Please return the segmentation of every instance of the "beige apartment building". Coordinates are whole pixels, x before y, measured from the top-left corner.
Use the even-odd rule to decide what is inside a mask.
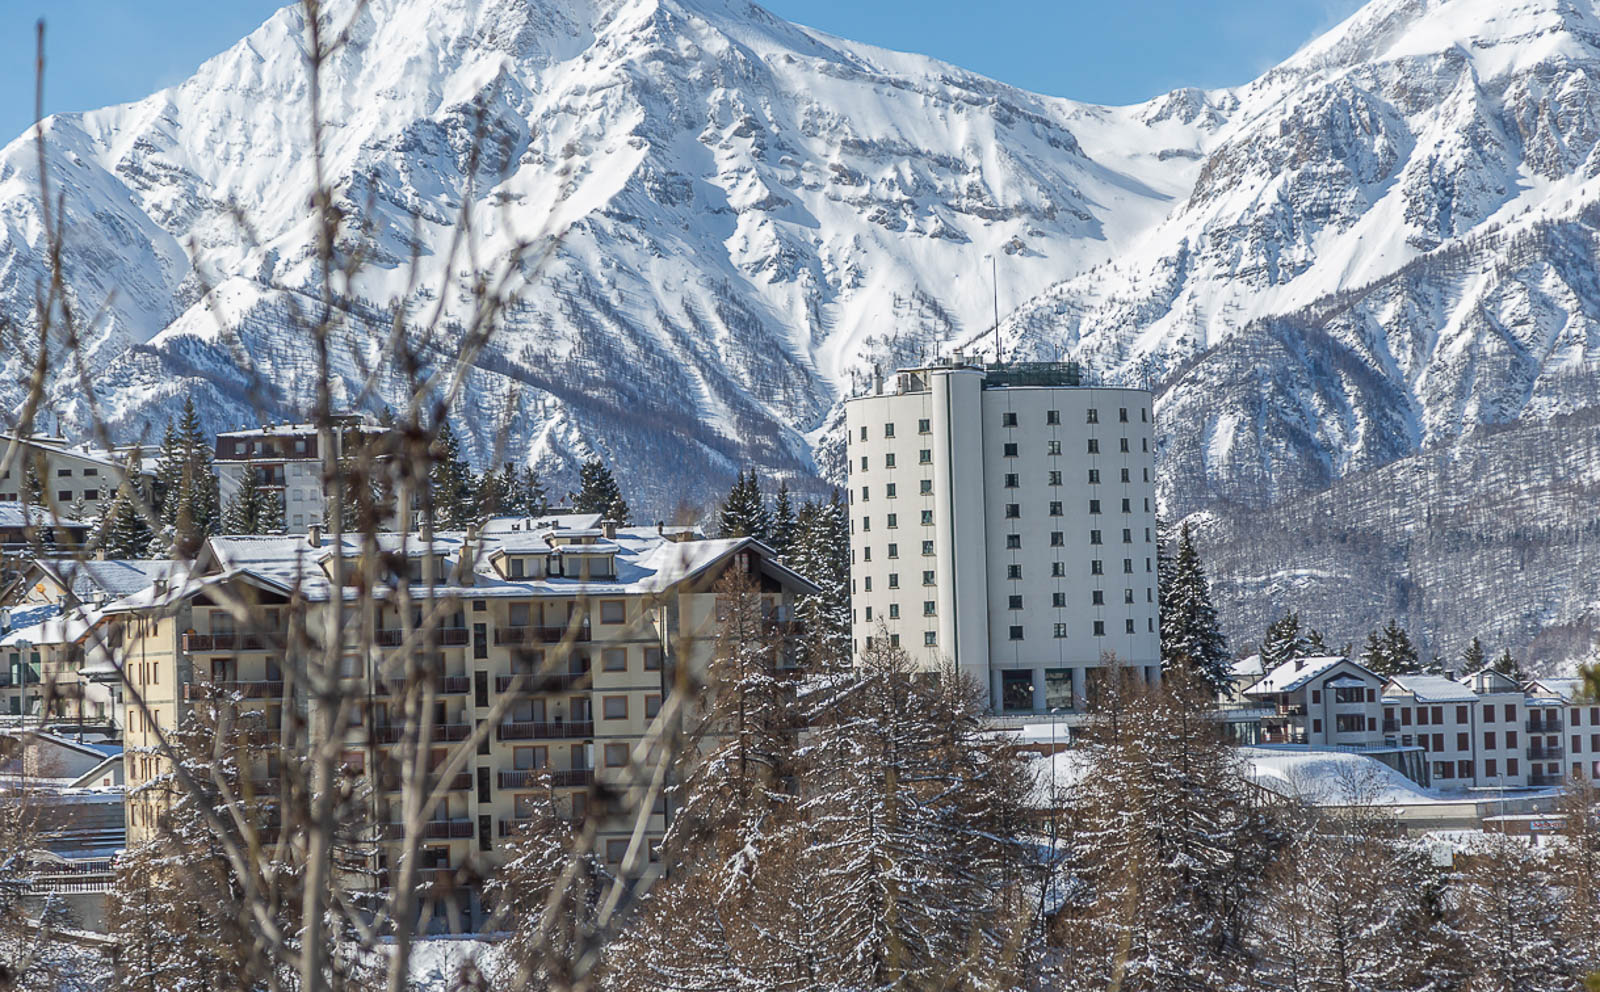
[[[446,799],[427,827],[422,865],[439,870],[492,866],[553,786],[562,816],[585,818],[593,784],[625,784],[635,752],[659,712],[677,666],[703,671],[714,653],[719,625],[717,582],[732,568],[758,583],[766,618],[784,630],[796,597],[815,588],[775,560],[771,550],[751,539],[705,540],[683,529],[601,527],[593,516],[568,515],[547,521],[495,518],[480,533],[442,534],[425,550],[414,535],[385,535],[384,553],[405,556],[415,597],[426,600],[430,565],[445,618],[427,646],[436,672],[433,759],[442,761],[452,744],[468,739],[522,674],[527,687],[447,786]],[[158,826],[162,799],[132,790],[163,771],[153,747],[155,729],[175,727],[194,703],[217,692],[266,712],[265,726],[274,727],[295,694],[285,692],[284,649],[291,594],[307,602],[305,623],[314,640],[332,619],[334,560],[360,553],[353,539],[340,549],[315,530],[306,537],[214,537],[203,551],[193,577],[173,585],[159,584],[104,608],[122,624],[122,666],[149,713],[130,704],[125,718],[128,843],[135,846]],[[379,771],[373,792],[377,824],[398,822],[387,806],[400,798],[386,771],[402,734],[399,675],[386,671],[384,650],[372,657],[346,656],[345,676],[358,699],[346,736],[345,767],[358,772]],[[632,818],[599,821],[595,852],[612,871],[639,876],[651,871],[646,855],[629,855]],[[383,648],[401,644],[402,622],[394,608],[384,604],[369,641]],[[242,631],[225,601],[253,603],[266,622]],[[648,852],[666,829],[670,808],[662,801],[648,815]],[[375,853],[380,878],[391,862],[381,843]],[[271,761],[260,773],[275,778],[282,770]],[[482,919],[472,893],[471,918]]]

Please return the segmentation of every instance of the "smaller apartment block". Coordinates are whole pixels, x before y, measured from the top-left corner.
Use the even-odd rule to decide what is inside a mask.
[[[220,493],[225,504],[239,490],[246,472],[255,472],[258,486],[278,497],[283,505],[283,520],[287,534],[303,534],[324,523],[327,506],[322,484],[322,447],[315,424],[283,424],[221,433],[217,437],[214,461],[218,475]],[[351,456],[365,439],[382,433],[382,428],[364,423],[358,416],[338,417],[332,435],[335,459]]]
[[[1489,670],[1466,678],[1413,674],[1384,678],[1342,656],[1297,659],[1261,675],[1258,657],[1244,660],[1234,667],[1239,698],[1263,706],[1258,737],[1260,744],[1363,751],[1398,768],[1419,782],[1446,790],[1552,787],[1600,775],[1600,707],[1578,698],[1577,680],[1542,679],[1523,685]]]

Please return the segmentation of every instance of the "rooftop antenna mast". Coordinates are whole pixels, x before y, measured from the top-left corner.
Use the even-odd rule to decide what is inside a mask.
[[[994,253],[989,253],[988,257],[991,261],[991,279],[993,298],[994,329],[996,348],[996,365],[1001,364],[1003,360],[998,309],[998,290],[997,257]]]

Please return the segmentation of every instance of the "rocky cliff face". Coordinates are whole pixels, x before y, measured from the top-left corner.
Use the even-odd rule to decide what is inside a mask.
[[[657,513],[722,490],[738,466],[754,463],[804,484],[835,464],[828,428],[856,376],[955,345],[988,348],[991,256],[1000,275],[1008,356],[1084,359],[1106,378],[1158,389],[1162,502],[1169,517],[1201,513],[1228,584],[1289,565],[1254,554],[1249,520],[1280,520],[1253,545],[1280,549],[1296,523],[1275,509],[1391,471],[1391,485],[1351,499],[1368,514],[1406,516],[1412,547],[1436,494],[1400,468],[1473,447],[1511,427],[1557,450],[1562,433],[1536,433],[1596,404],[1600,233],[1600,21],[1592,0],[1378,0],[1259,80],[1229,91],[1179,90],[1136,107],[1103,108],[1033,95],[926,58],[874,49],[794,26],[740,0],[375,0],[362,9],[324,83],[329,169],[343,197],[367,216],[373,265],[350,290],[335,364],[346,399],[377,409],[398,387],[383,375],[373,396],[358,393],[387,306],[442,301],[447,314],[463,314],[466,289],[447,255],[460,211],[478,212],[481,258],[493,262],[529,233],[561,233],[561,246],[469,373],[456,424],[475,458],[487,458],[497,431],[557,478],[596,453],[615,464],[634,503]],[[314,284],[313,253],[302,192],[309,187],[304,26],[290,7],[179,86],[126,106],[50,119],[45,132],[51,184],[66,202],[68,287],[80,312],[101,314],[85,337],[99,398],[124,437],[145,435],[192,392],[212,426],[294,415],[310,402],[310,368],[292,316]],[[1428,636],[1489,601],[1407,555],[1338,563],[1334,541],[1326,570],[1350,575],[1365,606],[1323,623],[1352,640],[1387,610]],[[37,151],[28,135],[0,151],[0,313],[26,332],[41,268]],[[1575,573],[1567,594],[1516,606],[1504,643],[1525,647],[1549,629],[1583,628],[1598,582]],[[1309,591],[1266,583],[1266,600],[1228,604],[1236,638]],[[52,406],[70,428],[89,416],[75,376],[52,383]],[[1489,499],[1491,472],[1451,478],[1462,498]],[[4,382],[19,382],[26,348],[0,354]],[[414,250],[432,293],[404,295]],[[343,24],[357,5],[334,0],[328,16]],[[434,350],[442,364],[453,355],[451,330]],[[1456,604],[1419,610],[1429,594]]]

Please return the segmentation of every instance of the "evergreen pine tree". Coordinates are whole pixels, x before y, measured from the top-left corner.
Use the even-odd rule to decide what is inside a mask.
[[[549,512],[549,500],[548,493],[536,469],[530,465],[523,467],[518,476],[514,496],[514,501],[518,512],[529,517],[539,517]]]
[[[1261,645],[1260,654],[1264,670],[1269,671],[1289,661],[1313,656],[1310,640],[1302,631],[1299,615],[1296,611],[1290,611],[1269,626]]]
[[[481,508],[478,483],[470,468],[461,457],[459,443],[448,420],[442,420],[430,447],[429,488],[431,497],[434,526],[442,530],[463,530],[478,518]]]
[[[722,506],[719,515],[719,536],[723,538],[751,537],[763,541],[767,540],[770,526],[770,520],[760,488],[758,477],[753,469],[748,474],[741,470]]]
[[[1381,631],[1373,631],[1369,635],[1362,663],[1376,674],[1387,677],[1396,675],[1420,673],[1422,667],[1416,649],[1405,630],[1392,618]]]
[[[1329,656],[1333,653],[1331,648],[1326,644],[1323,633],[1313,627],[1305,636],[1306,648],[1308,657],[1324,657]],[[1348,658],[1348,650],[1343,654]]]
[[[1508,677],[1519,683],[1526,681],[1526,677],[1519,664],[1507,647],[1495,660],[1492,666],[1495,671]]]
[[[26,449],[23,455],[23,480],[21,500],[25,506],[44,509],[48,507],[43,480],[47,469],[43,454],[33,449]]]
[[[786,561],[791,552],[795,536],[796,524],[794,509],[786,481],[781,481],[774,500],[768,542],[780,560]]]
[[[188,514],[196,535],[200,538],[215,532],[221,517],[221,504],[219,484],[214,467],[211,441],[203,430],[191,396],[186,401],[178,426],[177,439],[183,454],[185,470],[181,480],[188,494]]]
[[[807,664],[815,669],[849,665],[851,654],[849,584],[849,553],[848,510],[839,491],[834,490],[828,501],[806,502],[797,514],[796,531],[788,564],[797,572],[820,587],[820,592],[800,597],[795,609],[805,635]]]
[[[224,533],[234,535],[266,535],[283,533],[283,509],[280,497],[274,492],[258,485],[256,466],[247,464],[240,487],[226,507],[222,526]]]
[[[139,491],[139,460],[136,452],[128,468],[128,478],[112,494],[103,490],[101,502],[104,509],[99,528],[100,536],[99,544],[109,559],[133,559],[145,557],[149,552],[153,533],[137,502],[143,497]]]
[[[1189,672],[1219,692],[1228,685],[1231,677],[1231,668],[1226,641],[1211,599],[1203,565],[1194,544],[1188,523],[1180,531],[1177,553],[1168,566],[1166,579],[1160,591],[1161,645],[1164,668]]]
[[[605,518],[621,524],[631,524],[631,512],[611,472],[599,458],[584,463],[580,469],[580,484],[578,492],[569,496],[576,512],[601,514]]]
[[[1487,667],[1487,656],[1479,638],[1475,636],[1461,653],[1462,668],[1463,674],[1472,675],[1482,671]]]
[[[604,515],[603,519],[621,526],[631,525],[631,511],[628,505],[619,493],[610,505]]]
[[[167,421],[158,453],[151,501],[161,525],[160,531],[151,537],[149,553],[158,556],[171,554],[186,558],[195,555],[206,537],[222,525],[222,511],[219,487],[213,464],[211,445],[202,428],[193,400],[188,397],[178,424]]]

